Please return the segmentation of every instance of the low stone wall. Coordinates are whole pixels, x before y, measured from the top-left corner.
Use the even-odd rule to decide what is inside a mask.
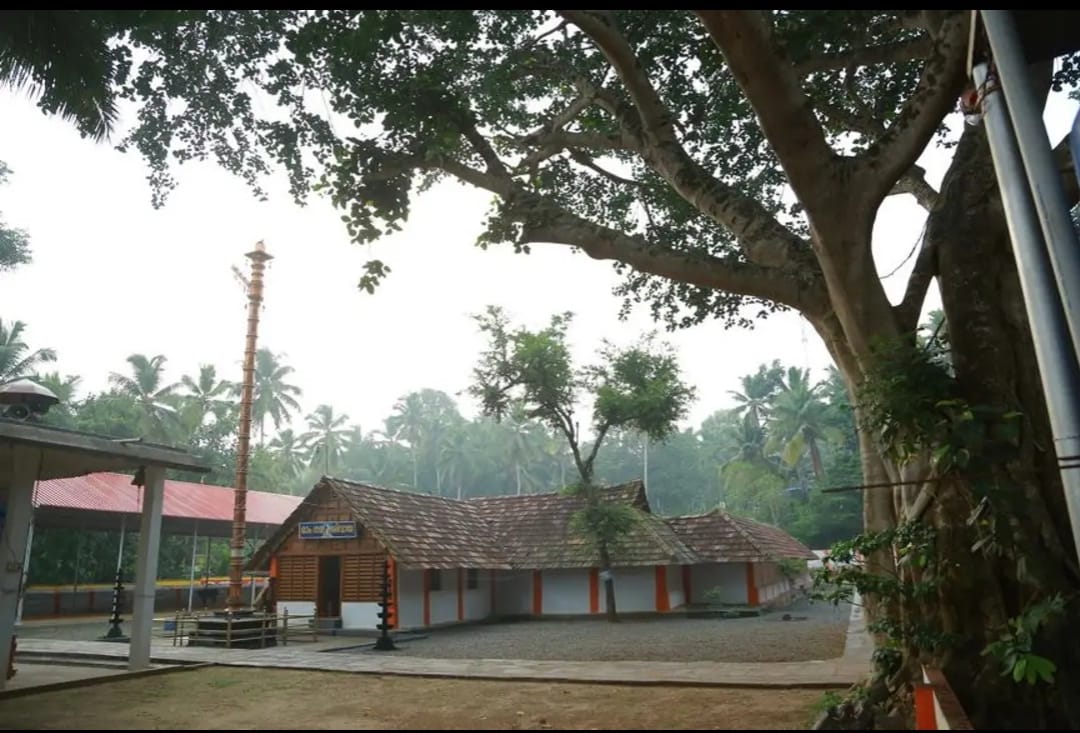
[[[78,615],[100,615],[112,613],[113,587],[93,586],[82,588],[58,588],[36,589],[32,585],[25,593],[23,599],[23,619]],[[155,598],[155,612],[167,612],[187,609],[189,594],[188,585],[171,585],[157,587]],[[224,608],[228,590],[227,584],[212,584],[205,587],[197,583],[194,589],[192,604],[194,610]],[[126,585],[122,595],[122,613],[129,613],[132,605],[133,587]],[[244,579],[244,597],[248,600],[251,596],[251,580]],[[255,594],[263,588],[264,581],[258,578],[255,583]]]

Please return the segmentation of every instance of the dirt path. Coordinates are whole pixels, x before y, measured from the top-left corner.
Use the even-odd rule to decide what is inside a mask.
[[[500,682],[383,677],[337,673],[215,667],[0,700],[0,729],[439,729],[799,729],[808,726],[822,690],[760,690]]]

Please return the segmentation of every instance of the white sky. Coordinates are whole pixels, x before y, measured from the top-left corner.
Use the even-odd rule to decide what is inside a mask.
[[[31,347],[53,346],[59,353],[58,370],[83,376],[82,393],[106,389],[109,372],[126,370],[125,357],[136,352],[167,355],[169,380],[195,372],[200,363],[215,363],[222,378],[239,380],[246,320],[246,298],[230,269],[233,264],[248,270],[243,255],[261,238],[275,257],[268,274],[259,345],[287,354],[286,362],[295,368],[305,414],[320,403],[330,403],[369,430],[379,427],[399,395],[428,386],[454,394],[467,385],[482,341],[469,317],[489,304],[503,305],[517,321],[540,326],[551,313],[569,309],[578,314],[571,335],[578,359],[590,358],[601,337],[625,344],[653,326],[643,306],[625,323],[616,318],[621,300],[610,292],[618,280],[610,265],[555,245],[535,246],[531,255],[515,255],[509,245],[482,251],[473,245],[487,207],[488,194],[448,182],[417,198],[405,230],[367,249],[350,243],[337,213],[323,200],[299,209],[285,193],[260,204],[238,179],[209,163],[185,165],[176,172],[180,184],[163,210],[153,210],[142,158],[81,139],[70,124],[42,115],[26,97],[0,89],[0,158],[14,171],[7,185],[0,187],[0,211],[8,223],[31,233],[34,263],[0,276],[0,318],[27,321]],[[820,371],[830,360],[815,333],[794,314],[772,316],[751,331],[725,330],[715,322],[665,336],[676,347],[688,380],[700,393],[689,419],[695,425],[714,410],[728,405],[739,376],[774,358]],[[874,234],[879,271],[889,272],[905,258],[918,238],[925,215],[909,196],[891,198],[880,212]],[[362,263],[374,254],[394,270],[373,296],[357,290]],[[1068,129],[1077,104],[1058,97],[1046,116],[1055,143]],[[948,159],[931,152],[924,160],[936,185]],[[903,290],[910,262],[886,283],[894,300]],[[476,412],[465,396],[458,399],[466,415]],[[926,310],[938,307],[937,293],[932,291]]]

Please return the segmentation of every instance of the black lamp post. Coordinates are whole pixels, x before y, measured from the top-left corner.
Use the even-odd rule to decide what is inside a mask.
[[[382,590],[378,616],[381,622],[376,626],[381,633],[374,645],[374,649],[378,651],[393,651],[398,649],[389,633],[391,627],[389,618],[390,614],[389,610],[391,601],[390,594],[390,561],[387,557],[383,567]]]

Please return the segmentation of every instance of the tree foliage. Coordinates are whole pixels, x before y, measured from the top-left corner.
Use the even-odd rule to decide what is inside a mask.
[[[512,326],[503,310],[493,306],[475,318],[488,339],[488,348],[481,356],[469,392],[480,400],[484,413],[500,421],[514,405],[527,418],[540,420],[567,440],[580,482],[571,488],[585,498],[585,506],[572,516],[572,526],[596,547],[605,584],[608,619],[616,619],[616,600],[609,556],[619,541],[633,525],[635,515],[625,506],[604,501],[595,482],[595,462],[600,448],[611,430],[633,431],[661,441],[674,431],[694,398],[694,389],[682,382],[678,364],[670,350],[656,349],[650,336],[633,347],[621,348],[605,342],[595,363],[575,369],[567,341],[567,330],[573,315],[567,312],[553,316],[546,328],[536,331]],[[576,412],[584,394],[592,398],[592,438],[588,448]]]
[[[353,240],[368,243],[403,226],[415,196],[443,177],[460,180],[494,194],[480,246],[506,242],[525,253],[537,242],[572,247],[612,264],[624,277],[618,291],[629,303],[644,302],[673,328],[716,318],[740,325],[774,309],[797,308],[822,338],[851,390],[873,381],[884,352],[898,348],[896,363],[914,363],[919,319],[930,282],[937,277],[950,327],[954,390],[962,402],[1001,414],[1021,412],[1028,427],[1011,459],[980,453],[1005,495],[1027,495],[1030,511],[1019,513],[1007,502],[990,503],[990,510],[1017,557],[995,554],[984,544],[968,556],[968,570],[997,602],[975,606],[957,583],[940,585],[937,605],[907,608],[881,603],[873,613],[964,621],[971,643],[965,653],[943,658],[965,704],[979,703],[975,724],[1038,718],[1061,726],[1080,722],[1055,689],[1019,705],[990,688],[978,648],[1002,619],[1076,584],[1076,570],[1028,328],[1021,320],[1022,301],[982,128],[946,124],[966,83],[969,13],[952,10],[593,11],[223,10],[185,16],[177,27],[138,23],[115,41],[140,57],[117,76],[118,93],[138,106],[138,120],[122,144],[148,159],[156,204],[174,184],[170,163],[212,158],[242,177],[261,195],[267,173],[283,169],[298,201],[317,191],[337,205]],[[879,534],[897,528],[930,494],[903,488],[938,476],[937,453],[964,455],[939,441],[974,427],[954,401],[920,450],[903,453],[897,446],[859,423],[864,481],[895,487],[866,496],[866,529]],[[929,216],[899,303],[887,298],[870,235],[882,201],[894,194],[913,196]],[[934,520],[940,529],[964,528],[970,504],[982,502],[983,492],[949,465],[950,489],[934,497]],[[935,140],[953,153],[940,192],[930,185],[917,161]],[[1052,74],[1047,67],[1031,70],[1046,90],[1074,87],[1080,67],[1072,56]],[[875,572],[906,572],[882,545],[868,561]],[[1066,687],[1080,676],[1080,653],[1060,645],[1072,661],[1057,666]],[[360,284],[370,290],[389,272],[383,263],[370,261]],[[1020,559],[1043,570],[1037,583],[1013,570]],[[958,553],[969,539],[958,529],[941,546]]]
[[[29,263],[31,259],[28,233],[23,230],[8,226],[0,215],[0,272],[9,271],[20,265]],[[5,184],[11,172],[10,168],[2,161],[0,161],[0,185]]]

